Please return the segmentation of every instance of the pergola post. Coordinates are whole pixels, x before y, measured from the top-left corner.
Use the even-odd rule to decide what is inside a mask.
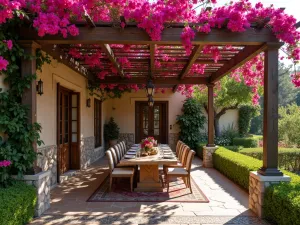
[[[36,84],[36,80],[32,80],[32,81],[29,88],[24,91],[22,98],[22,104],[25,105],[29,106],[28,115],[28,123],[32,124],[36,122],[37,120],[37,101]],[[21,63],[21,73],[22,77],[25,77],[34,74],[36,74],[36,60],[34,59],[22,58]],[[24,50],[24,53],[30,55],[35,56],[36,54],[36,49],[41,47],[40,46],[40,45],[33,41],[21,41],[20,43]],[[35,145],[35,150],[36,148],[36,143]]]
[[[214,85],[213,83],[209,83],[208,85],[207,83],[208,91],[208,141],[207,145],[203,147],[203,166],[206,167],[213,167],[213,154],[217,148],[215,144],[214,143],[214,95],[213,91],[214,89]]]
[[[33,175],[24,175],[23,180],[27,183],[32,185],[36,188],[37,192],[37,202],[35,208],[35,216],[40,217],[44,211],[50,208],[50,178],[51,170],[43,171],[43,173],[41,168],[37,166],[38,164],[37,159],[33,166]],[[37,122],[37,99],[36,80],[32,80],[32,81],[28,89],[25,90],[22,97],[22,104],[28,106],[28,123],[31,124]],[[23,78],[30,75],[36,74],[36,59],[29,59],[21,58],[21,74]],[[24,53],[29,55],[36,56],[36,49],[41,47],[40,45],[33,41],[19,41],[20,45],[24,48]],[[32,144],[35,152],[37,152],[37,143],[33,142]]]
[[[270,176],[282,176],[283,174],[278,168],[278,50],[282,44],[276,43],[274,44],[267,44],[267,50],[265,51],[264,66],[264,106],[263,129],[263,167],[258,171],[261,175]]]
[[[249,179],[249,207],[254,213],[260,217],[264,217],[263,208],[264,194],[266,187],[273,183],[286,182],[290,182],[290,177],[284,175],[278,168],[278,51],[281,45],[280,43],[268,43],[265,51],[264,66],[264,104],[263,149],[263,166],[256,172],[251,172]]]
[[[213,94],[214,88],[214,84],[212,83],[208,84],[207,83],[208,91],[208,140],[207,147],[215,147],[214,140],[214,98]]]

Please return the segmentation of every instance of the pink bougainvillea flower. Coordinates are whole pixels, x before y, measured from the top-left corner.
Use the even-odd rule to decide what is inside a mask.
[[[13,44],[12,40],[3,40],[4,43],[6,43],[8,49],[11,50],[13,48]]]
[[[9,63],[8,61],[1,56],[0,57],[0,71],[5,70],[6,70]]]
[[[7,167],[11,165],[12,164],[11,161],[7,160],[2,160],[4,161],[0,161],[0,167]]]

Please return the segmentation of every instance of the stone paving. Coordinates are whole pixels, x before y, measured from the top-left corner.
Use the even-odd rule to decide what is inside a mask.
[[[88,225],[109,224],[200,224],[205,225],[232,224],[267,225],[268,223],[257,218],[248,208],[248,193],[243,190],[213,168],[202,168],[202,161],[197,158],[193,161],[192,172],[192,177],[210,201],[209,203],[171,203],[127,202],[85,202],[105,178],[108,171],[107,160],[103,158],[96,162],[88,169],[77,172],[77,175],[71,178],[63,184],[59,185],[51,191],[51,208],[45,212],[43,216],[34,220],[31,224],[37,225],[66,224],[84,224]]]

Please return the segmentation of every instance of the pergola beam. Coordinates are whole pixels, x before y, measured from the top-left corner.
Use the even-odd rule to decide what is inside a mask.
[[[154,84],[173,85],[180,84],[207,84],[208,80],[208,78],[206,77],[200,77],[186,78],[182,80],[180,80],[176,77],[165,77],[159,78],[161,77],[156,77],[153,81]],[[119,77],[111,77],[107,76],[104,80],[100,80],[100,83],[105,84],[145,84],[147,81],[147,77],[140,77],[128,79],[123,79]]]
[[[109,26],[100,26],[96,25],[96,27],[92,29],[88,27],[79,27],[79,35],[75,36],[69,36],[68,38],[64,38],[60,35],[46,35],[43,37],[38,36],[37,30],[30,28],[21,27],[19,31],[20,40],[35,40],[42,44],[109,44],[113,43],[124,44],[133,44],[137,45],[150,44],[155,44],[174,45],[172,44],[182,45],[181,35],[183,27],[179,27],[165,28],[162,33],[160,41],[152,41],[146,31],[135,26],[133,27],[128,26],[126,29],[122,30]],[[213,29],[209,34],[201,33],[197,33],[192,41],[192,44],[197,45],[203,45],[207,44],[212,45],[260,45],[267,42],[278,42],[278,40],[272,32],[268,28],[264,28],[258,31],[256,28],[250,28],[243,32],[230,32],[225,29]]]
[[[211,83],[215,83],[216,82],[226,75],[233,71],[235,69],[239,67],[249,60],[253,58],[257,55],[265,50],[267,46],[264,44],[260,46],[246,46],[243,50],[230,60],[222,67],[211,76],[210,81]]]
[[[296,28],[299,28],[300,26],[300,21],[299,21],[295,24]]]
[[[71,60],[71,58],[67,59],[62,53],[64,53],[60,50],[59,46],[55,46],[55,49],[53,45],[42,45],[41,49],[51,56],[59,62],[62,63],[69,68],[77,73],[78,73],[86,78],[86,79],[91,80],[93,81],[95,78],[91,72],[86,68],[81,65],[77,62],[79,64],[76,64],[75,60]]]
[[[117,63],[117,58],[115,56],[113,51],[109,45],[107,44],[100,44],[100,45],[102,49],[106,54],[109,59],[113,65],[117,70],[120,76],[123,77],[124,77],[124,72],[122,68],[118,62]]]

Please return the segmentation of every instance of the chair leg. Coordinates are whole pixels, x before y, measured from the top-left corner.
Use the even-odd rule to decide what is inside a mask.
[[[192,191],[191,184],[190,175],[188,178],[189,186],[191,193],[194,193]]]
[[[130,181],[131,193],[133,190],[133,176],[130,177]]]
[[[167,187],[167,192],[169,192],[169,177],[170,176],[166,175],[166,179]]]
[[[111,191],[112,183],[113,178],[114,177],[110,176],[110,182],[109,193]]]

